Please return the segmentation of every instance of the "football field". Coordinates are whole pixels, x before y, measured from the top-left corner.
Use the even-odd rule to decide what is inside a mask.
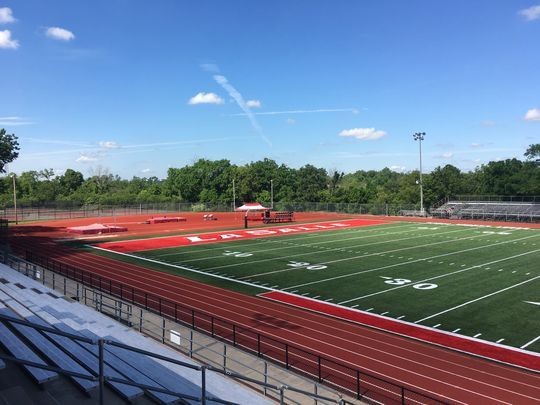
[[[114,245],[102,244],[100,248],[112,252],[119,259],[197,279],[220,286],[229,287],[254,294],[266,294],[277,291],[427,327],[534,352],[540,352],[540,231],[535,229],[430,223],[397,222],[370,226],[339,227],[300,233],[290,232],[243,239],[232,236],[224,241],[170,247],[114,252]]]

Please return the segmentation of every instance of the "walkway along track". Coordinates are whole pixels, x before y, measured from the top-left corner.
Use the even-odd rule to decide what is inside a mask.
[[[292,365],[317,376],[316,357],[311,352],[336,362],[323,365],[321,378],[328,382],[344,386],[354,393],[357,388],[347,373],[354,368],[396,383],[448,403],[538,403],[540,396],[540,375],[455,352],[403,337],[277,303],[207,285],[180,277],[84,252],[72,250],[40,238],[24,237],[12,241],[15,249],[20,253],[30,250],[77,268],[123,284],[127,291],[131,287],[179,304],[197,309],[238,326],[236,341],[241,345],[262,346],[256,339],[256,332],[273,339],[263,340],[262,344],[265,355]],[[362,376],[359,392],[387,403],[401,400],[392,386]],[[418,395],[406,392],[409,402],[430,402]],[[212,330],[225,332],[225,325],[212,321]],[[290,345],[285,353],[275,342],[284,342]],[[293,348],[305,348],[306,352],[297,351]],[[241,327],[253,332],[249,335]],[[199,324],[199,328],[204,329],[205,325]]]

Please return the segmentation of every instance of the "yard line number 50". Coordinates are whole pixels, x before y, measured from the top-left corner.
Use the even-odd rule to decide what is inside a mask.
[[[381,276],[381,278],[385,279],[385,283],[387,284],[400,286],[412,283],[412,280],[401,278],[396,278]],[[417,283],[412,285],[413,288],[421,290],[428,290],[433,289],[438,287],[438,285],[433,283]]]

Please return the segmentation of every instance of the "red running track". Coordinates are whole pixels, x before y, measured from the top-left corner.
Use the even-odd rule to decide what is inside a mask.
[[[222,289],[157,271],[80,251],[72,251],[47,241],[31,238],[16,238],[18,243],[13,243],[19,250],[34,249],[38,243],[40,253],[73,266],[191,307],[298,347],[304,347],[317,354],[348,366],[356,368],[451,403],[467,403],[538,404],[540,400],[540,374],[484,360],[396,335],[274,302]],[[384,402],[393,402],[387,398]]]

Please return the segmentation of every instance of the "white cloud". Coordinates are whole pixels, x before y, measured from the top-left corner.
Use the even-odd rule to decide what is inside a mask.
[[[100,141],[99,144],[100,147],[107,149],[116,149],[121,147],[117,142],[113,141]]]
[[[447,152],[437,155],[433,156],[436,158],[443,159],[451,159],[454,155],[454,153],[452,152]]]
[[[141,172],[141,173],[145,173],[145,174],[150,172],[153,171],[149,168],[144,168],[146,169],[142,169]]]
[[[94,162],[99,160],[98,157],[93,154],[81,154],[76,160],[76,162],[81,163],[89,163]]]
[[[518,13],[528,21],[532,21],[535,20],[540,19],[540,5],[535,5],[537,6],[532,6],[528,8],[520,10]]]
[[[188,102],[189,105],[208,104],[222,104],[224,103],[223,99],[218,96],[218,95],[214,93],[210,93],[200,92],[199,93],[192,97]]]
[[[261,102],[258,100],[247,100],[246,102],[246,106],[249,108],[260,108],[261,106]]]
[[[34,124],[34,123],[23,117],[12,116],[10,117],[0,117],[0,125],[5,126],[16,126],[29,125]]]
[[[15,22],[17,20],[13,17],[12,13],[12,11],[10,8],[6,7],[2,7],[1,9],[0,7],[0,23],[2,24]]]
[[[5,49],[16,49],[20,46],[18,40],[15,40],[11,38],[11,31],[7,30],[2,30],[4,31],[0,31],[0,48]]]
[[[524,117],[524,120],[529,121],[540,121],[540,109],[538,108],[532,108],[534,109],[529,109],[526,113]]]
[[[50,27],[46,29],[46,35],[51,38],[59,40],[68,41],[75,39],[75,35],[70,31],[63,28],[57,27]]]
[[[339,136],[348,137],[353,137],[360,140],[374,140],[379,139],[385,136],[386,132],[379,130],[375,130],[375,128],[354,128],[350,129],[344,130],[339,133]]]
[[[286,121],[287,124],[292,125],[296,123],[296,120],[292,119],[293,118],[288,118]]]
[[[281,111],[259,112],[251,112],[252,115],[270,115],[291,114],[297,114],[316,113],[320,113],[343,112],[350,112],[355,115],[359,114],[359,110],[352,108],[339,108],[337,109],[324,109],[302,110],[291,110]],[[243,113],[239,113],[235,114],[231,114],[230,116],[244,116],[249,114]]]
[[[404,172],[406,168],[405,166],[393,165],[389,167],[389,169],[395,172],[402,173]]]

